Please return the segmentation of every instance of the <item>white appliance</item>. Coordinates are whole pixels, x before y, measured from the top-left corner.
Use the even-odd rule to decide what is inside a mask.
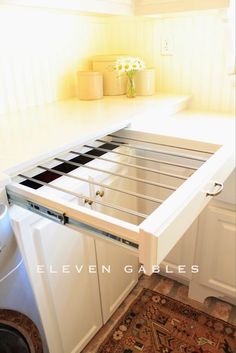
[[[44,334],[41,322],[32,290],[27,273],[26,272],[22,256],[19,251],[14,233],[11,226],[9,213],[7,206],[3,204],[0,204],[0,311],[3,309],[13,310],[24,314],[33,321],[39,330],[41,338],[44,342],[44,350],[46,353],[47,349]],[[1,341],[0,346],[1,348]]]
[[[58,245],[64,228],[65,246],[69,252],[80,246],[78,242],[81,234],[89,235],[89,239],[100,239],[115,246],[127,249],[138,256],[140,262],[144,265],[147,274],[151,274],[154,266],[160,263],[175,245],[211,199],[222,191],[223,183],[234,169],[234,150],[230,144],[221,146],[198,141],[193,141],[132,130],[124,124],[123,129],[93,136],[90,141],[80,140],[78,144],[60,154],[40,162],[28,169],[11,176],[11,180],[4,183],[9,205],[13,206],[12,221],[21,251],[25,260],[41,316],[49,347],[50,353],[80,352],[90,337],[84,337],[83,342],[75,348],[75,338],[65,326],[68,302],[72,300],[56,280],[51,277],[46,279],[33,271],[36,265],[45,261],[40,249],[44,248],[50,258],[61,257],[65,249]],[[59,286],[61,291],[60,295],[66,298],[65,309],[62,308],[57,295]],[[98,318],[97,326],[91,328],[91,336],[102,326]],[[88,295],[94,295],[97,285],[94,281]],[[42,245],[41,233],[47,241]],[[74,229],[77,233],[68,231],[68,227]],[[95,318],[97,312],[95,307],[93,314]],[[71,285],[68,279],[67,285],[69,289]],[[78,252],[77,258],[84,255]],[[93,247],[91,242],[87,248]],[[52,280],[50,289],[48,284]],[[91,304],[96,301],[91,299]]]

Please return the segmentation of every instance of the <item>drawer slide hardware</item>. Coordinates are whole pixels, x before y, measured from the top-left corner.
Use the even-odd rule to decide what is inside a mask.
[[[61,213],[26,199],[16,194],[11,191],[7,190],[7,195],[9,204],[14,204],[19,206],[25,209],[37,214],[54,222],[64,225],[72,226],[74,228],[78,228],[78,230],[84,230],[104,238],[104,237],[123,244],[134,250],[138,250],[139,245],[135,243],[128,240],[107,232],[101,230],[79,221],[67,216],[65,213]]]
[[[7,194],[9,205],[14,204],[24,208],[43,217],[45,217],[57,223],[59,223],[65,225],[67,222],[67,218],[64,213],[61,213],[46,207],[34,202],[18,196],[18,195],[8,190],[7,189]]]

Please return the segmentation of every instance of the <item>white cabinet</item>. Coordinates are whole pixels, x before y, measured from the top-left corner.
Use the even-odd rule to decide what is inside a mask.
[[[227,300],[236,303],[236,216],[235,209],[229,204],[214,201],[210,204],[200,217],[198,238],[197,255],[196,260],[199,265],[199,273],[190,284],[189,296],[194,299],[203,302],[206,297],[213,296],[225,298]]]
[[[116,14],[123,15],[132,15],[133,13],[133,5],[134,1],[132,0],[104,0],[102,1],[103,3],[104,4],[101,4],[101,0],[96,0],[98,10],[99,12],[99,8],[103,5],[103,10],[106,13]]]
[[[191,266],[194,264],[195,246],[198,224],[198,219],[196,219],[177,243],[174,247],[167,255],[160,265],[160,271],[164,276],[172,278],[184,283],[191,280],[192,276]],[[167,173],[181,175],[187,178],[190,172],[187,168],[180,168],[176,166],[165,164],[161,164],[157,166],[162,172]],[[182,182],[178,179],[174,179],[165,175],[160,174],[155,176],[155,181],[160,183],[160,184],[164,185],[168,182],[172,186],[177,188]],[[165,199],[170,194],[170,190],[163,188],[159,188],[157,196],[162,199]],[[155,168],[155,163],[148,161],[142,164],[146,167]],[[139,176],[142,177],[151,178],[151,172],[147,173],[139,172]],[[155,191],[153,187],[145,186],[145,190],[144,188],[143,191],[149,191],[153,195]],[[184,266],[184,268],[179,268],[180,264]],[[155,157],[154,153],[152,157]],[[175,232],[173,231],[173,237]],[[170,156],[169,161],[171,162]],[[178,160],[175,161],[179,162]]]
[[[71,0],[70,1],[66,0],[65,2],[65,6],[67,6],[71,4],[72,9],[74,7],[80,11],[85,11],[85,12],[110,14],[119,15],[132,15],[133,13],[133,1],[131,0],[89,0],[85,1],[83,0],[79,0],[75,1]]]
[[[110,317],[122,302],[136,284],[138,280],[138,266],[139,262],[138,255],[124,248],[121,248],[114,244],[101,240],[96,240],[96,250],[102,309],[104,324]],[[134,200],[129,195],[94,184],[91,191],[92,198],[98,201],[109,204],[115,203],[119,206],[125,205],[128,209],[134,207]],[[98,171],[90,173],[93,182],[95,182],[123,190],[136,191],[136,183],[132,183],[130,179],[120,178],[112,174],[103,173]],[[104,168],[106,164],[110,173],[121,173],[120,166],[112,163],[95,160],[90,162],[90,166],[97,169]],[[102,212],[105,211],[112,216],[115,211],[109,208],[105,210],[104,205],[93,203],[91,209]],[[114,161],[127,162],[127,158],[122,158],[118,155],[107,152],[106,157]],[[131,216],[120,212],[119,215],[124,220],[129,220]],[[128,169],[130,177],[135,174],[135,170]],[[138,218],[134,216],[135,222]]]
[[[181,239],[171,251],[164,260],[161,265],[161,273],[165,276],[175,279],[178,281],[189,285],[189,296],[193,299],[202,302],[209,296],[222,297],[226,300],[235,303],[236,301],[236,215],[234,206],[236,193],[235,180],[235,170],[227,180],[224,187],[224,191],[213,201],[209,205],[187,231]],[[178,265],[186,265],[187,273],[179,273]],[[199,272],[191,269],[191,265],[198,266]]]
[[[161,273],[165,276],[175,279],[180,282],[184,283],[188,282],[192,279],[193,275],[193,271],[192,266],[196,266],[194,261],[195,257],[195,249],[196,241],[198,230],[198,218],[189,228],[179,242],[175,246],[167,256],[161,264]]]
[[[157,14],[161,14],[177,12],[189,11],[200,10],[217,9],[229,7],[229,0],[197,0],[199,1],[191,0],[136,0],[135,5],[135,14],[140,15]]]
[[[95,141],[90,141],[83,145],[74,146],[76,151],[66,152],[45,162],[41,165],[19,174],[7,187],[8,198],[11,203],[19,205],[61,223],[66,226],[75,228],[98,239],[102,238],[120,247],[128,248],[139,256],[139,261],[144,264],[147,274],[151,274],[154,266],[161,263],[210,201],[213,196],[222,190],[222,183],[233,170],[234,154],[230,143],[223,146],[208,144],[199,141],[187,140],[126,129],[122,129],[103,138],[97,137]],[[108,163],[113,165],[104,174],[110,175],[107,187],[101,182],[92,182],[93,189],[95,184],[99,187],[106,188],[106,192],[102,202],[96,202],[93,197],[93,207],[83,207],[85,202],[77,203],[76,199],[83,200],[78,192],[85,179],[81,173],[86,171],[88,177],[99,179],[99,175],[94,176],[90,171],[94,160],[104,169]],[[104,139],[107,144],[117,145],[118,140],[119,151],[111,153],[105,149],[104,155],[99,154],[104,145]],[[81,168],[76,168],[82,163],[75,159],[75,155],[89,158],[89,162],[85,162]],[[30,187],[31,183],[42,185],[36,189]],[[42,176],[42,170],[46,170],[50,174]],[[73,171],[68,168],[72,165],[76,167]],[[44,177],[45,182],[39,181]],[[90,157],[89,151],[94,154]],[[130,173],[132,169],[135,176]],[[90,144],[94,144],[91,150]],[[75,200],[69,200],[73,196]]]
[[[88,1],[80,0],[63,0],[55,2],[56,1],[40,0],[3,0],[2,3],[8,5],[29,6],[52,9],[71,10],[76,12],[80,12],[98,14],[125,15],[140,15],[161,14],[177,12],[192,11],[227,8],[229,5],[230,0],[197,0],[199,1],[191,0],[86,0]]]
[[[102,315],[105,322],[136,283],[138,262],[143,263],[147,274],[151,274],[154,266],[160,264],[166,257],[214,196],[222,190],[222,184],[233,169],[234,156],[231,144],[222,146],[137,131],[128,128],[117,131],[107,131],[108,135],[95,135],[91,141],[78,141],[78,145],[38,164],[14,177],[6,188],[8,199],[11,205],[17,205],[64,225],[56,225],[27,212],[28,217],[21,217],[22,209],[18,208],[13,219],[16,233],[31,280],[48,340],[50,353],[78,353],[95,333],[102,324]],[[60,268],[63,264],[72,266],[76,273],[70,274],[36,273],[37,264],[50,265],[53,260]],[[98,273],[88,275],[88,269],[78,274],[74,265],[97,265]],[[120,266],[131,265],[135,271],[131,274],[121,273]],[[102,274],[102,265],[111,266],[113,273],[110,278],[108,272]]]
[[[88,1],[80,0],[62,0],[58,1],[40,0],[5,0],[1,2],[8,5],[27,6],[54,9],[69,10],[83,12],[103,14],[124,15],[129,15],[133,14],[133,0],[86,0]]]
[[[96,240],[96,248],[98,268],[100,288],[103,319],[104,323],[107,321],[137,283],[138,279],[138,257],[129,251],[124,249],[118,248],[116,245],[110,244],[101,240]],[[105,266],[107,270],[102,269]],[[107,272],[108,269],[110,273]]]
[[[23,254],[27,252],[27,267],[36,297],[48,341],[50,352],[63,353],[80,352],[91,339],[102,325],[106,322],[136,284],[138,280],[138,256],[127,249],[119,247],[108,242],[90,237],[81,232],[75,231],[20,209],[12,207],[12,214],[13,225]],[[94,170],[81,167],[73,171],[73,175],[82,178],[86,176],[92,184],[81,182],[77,185],[73,185],[73,180],[64,179],[63,185],[74,189],[78,195],[86,196],[87,200],[100,200],[102,196],[96,195],[97,190],[104,191],[104,199],[107,203],[114,197],[113,192],[108,189],[104,190],[94,183],[107,183],[108,174]],[[85,202],[85,199],[72,197],[69,202],[94,210],[101,208],[100,204]],[[99,168],[99,161],[92,161],[89,166]],[[109,177],[109,184],[111,187],[116,178]],[[118,203],[120,195],[116,195]],[[105,269],[110,268],[109,274]],[[117,167],[111,170],[118,171]]]
[[[16,208],[12,212],[13,224],[23,256],[27,252],[27,261],[26,265],[30,278],[40,313],[48,344],[50,353],[63,353],[80,352],[91,339],[102,325],[102,318],[100,301],[98,277],[96,273],[88,273],[94,269],[88,266],[96,266],[96,256],[94,240],[76,231],[66,228],[47,220]]]

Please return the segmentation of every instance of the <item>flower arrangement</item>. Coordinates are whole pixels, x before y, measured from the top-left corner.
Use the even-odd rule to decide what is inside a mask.
[[[118,73],[119,75],[126,74],[127,78],[128,78],[127,85],[127,97],[131,98],[136,96],[136,93],[134,80],[134,76],[137,72],[142,70],[145,69],[145,65],[143,61],[140,59],[136,57],[122,57],[118,59],[117,60],[115,64],[115,69]]]

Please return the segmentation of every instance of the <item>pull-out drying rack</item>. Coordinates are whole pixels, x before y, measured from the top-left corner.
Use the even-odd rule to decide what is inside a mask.
[[[70,153],[79,156],[68,159],[61,157],[56,157],[52,159],[56,162],[60,162],[55,167],[50,168],[41,163],[37,167],[41,172],[34,175],[35,168],[26,172],[18,174],[18,177],[24,179],[19,183],[30,188],[37,189],[43,186],[47,186],[53,189],[64,192],[84,200],[84,202],[89,204],[96,203],[129,214],[139,216],[144,219],[148,216],[126,208],[116,206],[111,203],[104,202],[84,196],[63,187],[52,184],[52,181],[64,176],[76,180],[105,188],[114,191],[122,193],[142,199],[154,202],[160,205],[164,200],[146,195],[141,193],[136,193],[128,190],[120,189],[119,187],[111,186],[95,181],[89,180],[88,178],[70,174],[74,169],[82,167],[90,171],[95,171],[104,173],[113,176],[151,185],[157,188],[162,188],[174,191],[178,188],[170,184],[159,183],[151,180],[131,176],[94,166],[91,162],[98,160],[121,166],[124,168],[130,167],[135,169],[158,174],[181,180],[183,183],[188,177],[175,173],[166,172],[157,167],[155,168],[150,168],[138,165],[138,163],[129,163],[102,157],[107,153],[147,162],[154,162],[160,165],[167,165],[189,170],[191,174],[199,168],[186,163],[171,162],[166,159],[150,158],[135,154],[130,154],[118,151],[117,149],[127,148],[132,151],[140,151],[148,153],[153,153],[166,156],[167,157],[172,156],[181,158],[187,161],[199,161],[200,165],[206,161],[212,153],[207,153],[207,158],[205,151],[197,151],[198,153],[204,153],[204,157],[189,155],[172,151],[161,150],[157,147],[164,146],[174,150],[174,146],[166,145],[158,143],[154,143],[157,148],[140,147],[140,143],[146,145],[151,143],[144,140],[135,139],[136,145],[130,144],[128,140],[134,140],[130,138],[125,138],[121,135],[112,134],[107,136],[112,139],[107,140],[106,137],[102,139],[97,139],[91,142],[70,151]],[[197,152],[192,149],[184,148],[179,148],[183,151],[192,151]],[[83,148],[88,148],[88,152],[83,153],[79,151]],[[99,147],[93,146],[99,142]]]
[[[175,217],[174,213],[191,206],[189,202],[195,200],[199,203],[196,213],[206,205],[206,199],[220,192],[223,187],[220,183],[214,181],[211,188],[204,191],[204,197],[199,198],[199,194],[223,165],[228,162],[230,156],[226,157],[226,152],[219,146],[132,131],[126,128],[119,131],[94,139],[67,151],[18,174],[7,188],[7,193],[10,204],[16,204],[50,219],[68,226],[76,227],[125,245],[142,251],[141,258],[145,261],[150,240],[150,234],[156,242],[159,235],[158,225],[161,218],[167,223],[167,208],[169,204],[171,218]],[[177,226],[177,233],[192,221],[193,215],[189,212],[189,221],[184,220],[184,227]],[[175,240],[171,241],[167,238],[168,249],[163,250],[164,256],[175,244]],[[140,235],[140,229],[149,234],[145,237]],[[176,207],[172,206],[176,199]],[[156,216],[156,224],[153,224]],[[167,229],[162,227],[162,231]]]

